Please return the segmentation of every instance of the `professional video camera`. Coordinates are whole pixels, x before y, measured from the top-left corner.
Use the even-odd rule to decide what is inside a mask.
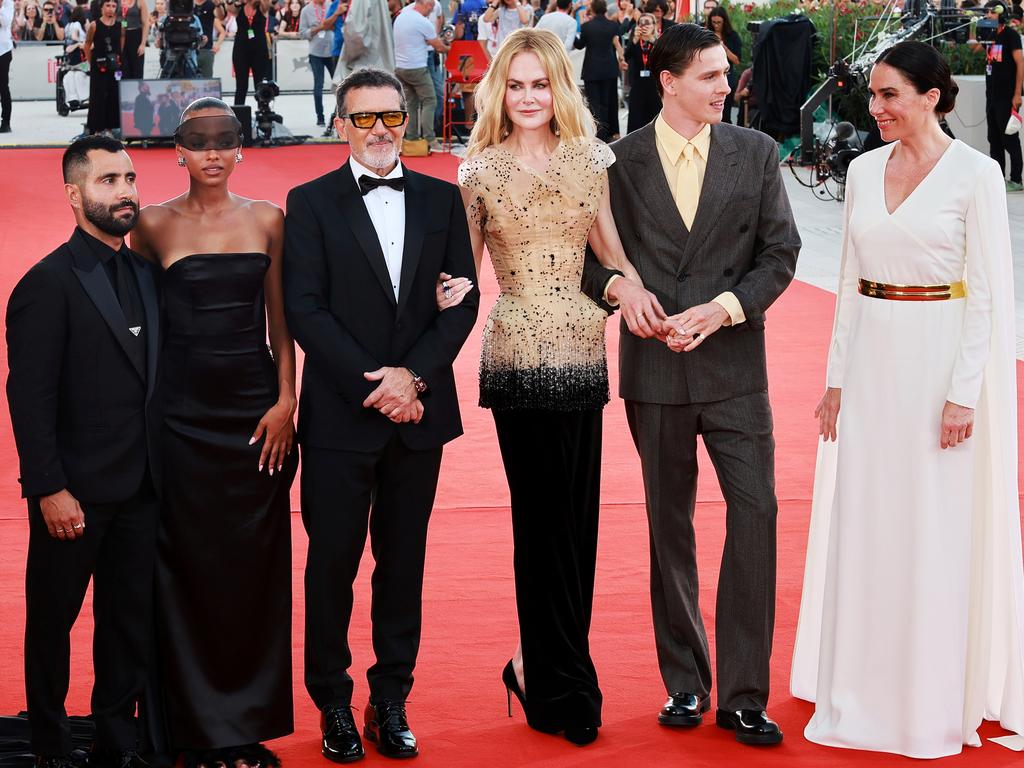
[[[168,0],[167,15],[161,25],[161,38],[166,57],[162,67],[160,77],[166,79],[191,78],[198,76],[198,70],[190,53],[200,48],[201,33],[194,21],[194,0]]]
[[[256,129],[262,144],[266,146],[274,141],[274,127],[275,123],[283,125],[283,117],[273,111],[272,102],[280,93],[279,87],[273,80],[264,79],[256,86],[255,97],[257,104],[257,111],[255,117]]]
[[[855,127],[848,123],[834,125],[823,142],[814,133],[814,112],[837,93],[849,93],[856,89],[865,89],[871,68],[882,53],[898,43],[916,38],[938,47],[945,42],[960,44],[967,42],[971,25],[984,10],[958,9],[955,0],[941,0],[938,8],[924,0],[907,0],[902,13],[896,9],[894,0],[888,0],[881,16],[865,20],[876,23],[864,43],[858,46],[848,60],[840,59],[834,62],[826,79],[801,107],[801,145],[787,161],[796,176],[795,165],[812,168],[811,180],[804,185],[815,189],[820,198],[844,200],[846,170],[853,158],[863,150]],[[977,20],[979,40],[986,19]],[[834,193],[828,187],[829,181],[837,185]]]

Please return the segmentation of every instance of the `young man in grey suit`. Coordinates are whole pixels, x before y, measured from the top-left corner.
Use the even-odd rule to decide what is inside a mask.
[[[766,713],[775,603],[777,503],[774,488],[774,444],[767,384],[764,333],[765,312],[792,281],[800,241],[780,176],[777,146],[767,135],[721,123],[729,63],[715,34],[691,23],[669,27],[652,50],[650,65],[663,97],[663,111],[653,123],[612,145],[618,161],[608,171],[619,236],[647,289],[603,269],[589,253],[583,288],[593,298],[621,307],[625,331],[620,339],[620,391],[642,466],[650,529],[652,605],[659,664],[669,697],[658,718],[664,726],[696,726],[710,707],[711,669],[707,639],[697,601],[698,577],[693,519],[697,480],[697,435],[701,435],[714,465],[727,505],[727,533],[719,580],[716,619],[718,702],[716,722],[746,744],[776,744],[783,734]]]

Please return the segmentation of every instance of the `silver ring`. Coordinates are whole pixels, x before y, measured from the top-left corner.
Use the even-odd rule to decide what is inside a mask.
[[[450,291],[450,287],[448,283],[447,282],[443,282],[442,281],[441,286],[444,292],[446,292]]]
[[[449,298],[449,300],[452,296],[452,292],[450,287],[444,287],[443,290],[443,294],[445,298]]]
[[[84,523],[80,523],[79,524],[75,524],[71,527],[76,530],[79,529],[84,528]]]

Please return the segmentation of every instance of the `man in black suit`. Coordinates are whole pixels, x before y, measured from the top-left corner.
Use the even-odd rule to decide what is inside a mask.
[[[780,174],[777,145],[765,134],[721,123],[730,63],[715,33],[690,23],[671,26],[655,44],[649,61],[664,104],[658,119],[612,145],[617,161],[608,171],[617,231],[647,290],[602,268],[590,253],[584,271],[584,293],[622,306],[623,330],[620,336],[620,393],[642,465],[651,540],[651,598],[659,665],[669,697],[658,717],[663,726],[697,726],[710,706],[711,660],[700,607],[694,526],[698,434],[712,459],[726,503],[726,538],[719,575],[716,614],[717,725],[733,730],[741,743],[765,745],[780,743],[783,732],[766,714],[775,607],[777,501],[775,494],[773,422],[768,390],[764,327],[766,312],[793,280],[800,241]]]
[[[586,51],[582,68],[582,76],[586,98],[598,127],[597,137],[606,143],[619,135],[618,101],[618,78],[623,55],[619,24],[607,19],[607,0],[590,0],[591,19],[583,24],[574,46]]]
[[[150,472],[150,435],[145,412],[154,385],[158,345],[158,310],[154,268],[126,247],[124,237],[138,219],[138,200],[132,163],[119,141],[94,135],[74,142],[63,157],[65,191],[78,225],[70,240],[36,264],[15,287],[6,310],[9,371],[7,394],[20,463],[22,494],[28,501],[30,533],[27,567],[25,660],[28,712],[37,764],[46,768],[67,768],[73,748],[65,704],[70,672],[70,631],[80,611],[91,576],[94,580],[94,684],[92,703],[96,734],[91,764],[127,768],[134,764],[137,737],[134,714],[145,680],[150,643],[151,591],[158,507]]]
[[[323,755],[339,763],[359,759],[364,751],[350,710],[353,682],[347,671],[352,661],[347,636],[352,607],[352,589],[369,525],[375,563],[371,613],[376,663],[367,671],[371,700],[366,709],[364,735],[387,757],[412,757],[418,750],[406,719],[405,700],[411,688],[421,629],[421,597],[427,526],[435,495],[443,444],[462,434],[452,363],[477,319],[478,293],[472,290],[459,306],[439,313],[436,292],[438,274],[475,275],[464,208],[457,186],[404,169],[397,157],[407,119],[401,83],[387,72],[361,68],[338,87],[336,128],[350,144],[351,160],[337,170],[292,190],[288,196],[285,238],[284,287],[288,325],[305,353],[298,427],[303,462],[301,504],[309,541],[305,588],[306,624],[305,682],[310,695],[322,713]]]

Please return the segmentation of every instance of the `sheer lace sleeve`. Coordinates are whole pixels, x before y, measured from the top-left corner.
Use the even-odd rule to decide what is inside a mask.
[[[473,193],[471,200],[466,211],[468,222],[482,231],[487,220],[485,196],[486,190],[482,176],[485,166],[480,156],[462,162],[458,170],[458,182],[460,187]]]

